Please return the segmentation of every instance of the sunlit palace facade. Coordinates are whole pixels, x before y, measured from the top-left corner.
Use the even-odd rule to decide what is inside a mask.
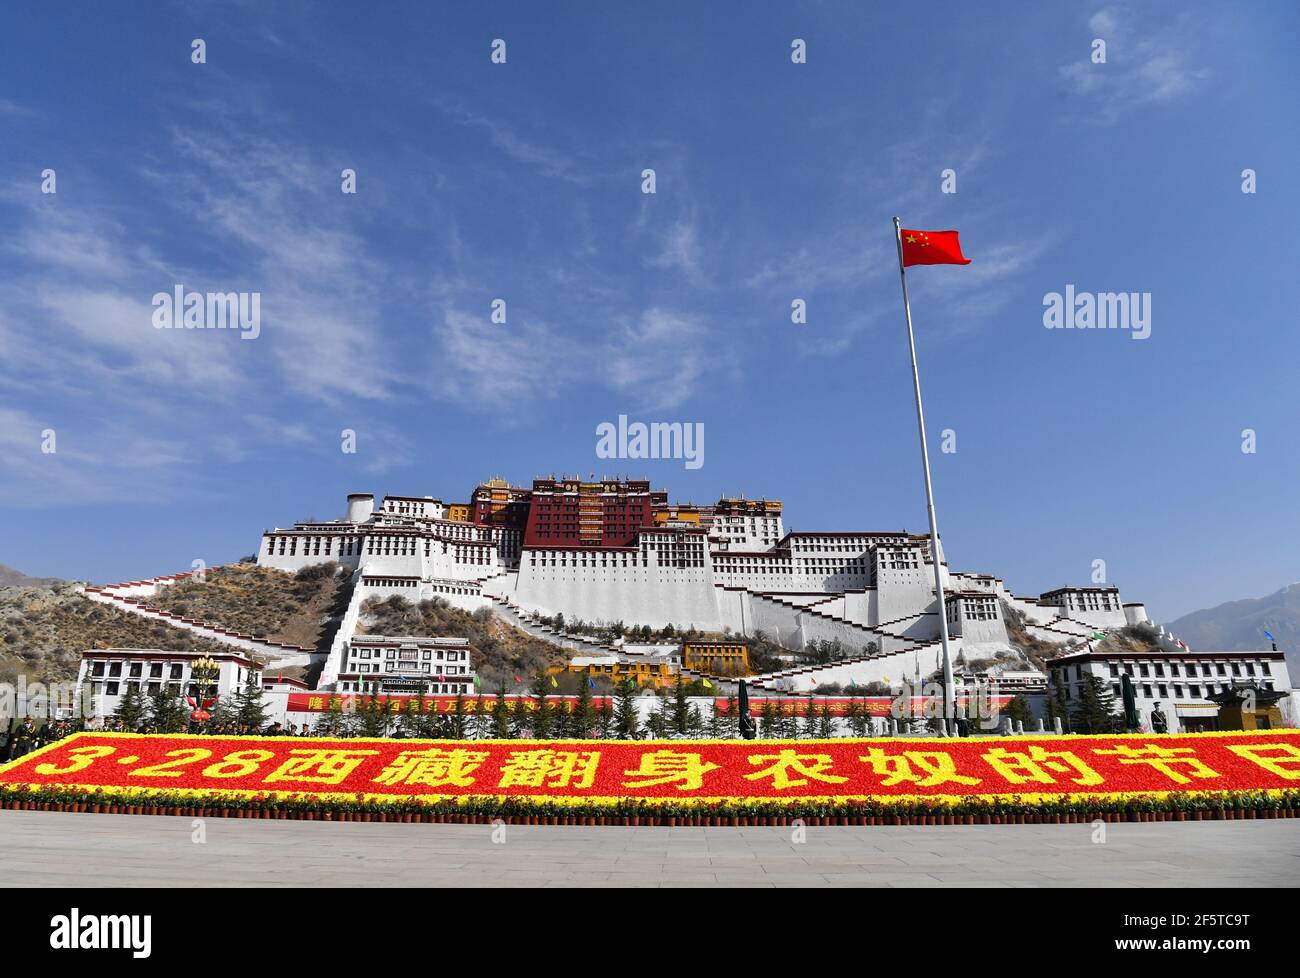
[[[724,497],[709,505],[670,502],[668,493],[643,480],[551,476],[522,488],[494,478],[475,487],[467,502],[447,502],[431,496],[397,496],[349,495],[344,519],[266,530],[259,549],[257,563],[290,571],[331,560],[354,572],[362,596],[398,594],[414,602],[438,596],[468,611],[487,606],[506,613],[563,614],[566,618],[660,627],[669,625],[748,636],[760,632],[794,649],[815,641],[838,641],[851,653],[910,653],[926,668],[932,667],[939,628],[933,562],[938,559],[948,607],[950,635],[969,659],[1009,648],[1003,608],[1014,609],[1026,629],[1044,639],[1065,644],[1099,629],[1147,620],[1142,605],[1123,605],[1114,587],[1059,588],[1031,597],[1014,596],[996,575],[949,570],[941,552],[933,555],[927,535],[900,531],[785,532],[781,501]]]

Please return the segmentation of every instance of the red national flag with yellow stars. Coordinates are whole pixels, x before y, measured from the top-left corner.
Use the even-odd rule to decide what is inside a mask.
[[[928,231],[901,229],[903,267],[915,265],[957,264],[968,265],[971,261],[963,256],[957,230]]]

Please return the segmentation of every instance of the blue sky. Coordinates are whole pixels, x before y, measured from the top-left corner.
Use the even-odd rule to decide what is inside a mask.
[[[224,562],[254,551],[263,527],[341,515],[347,491],[465,497],[478,480],[592,471],[647,476],[677,499],[710,502],[722,493],[783,498],[792,529],[925,529],[925,516],[891,217],[918,228],[960,228],[970,267],[919,268],[909,276],[931,439],[954,429],[958,451],[933,456],[940,529],[954,567],[998,573],[1019,594],[1088,581],[1097,558],[1128,600],[1145,599],[1158,619],[1299,580],[1297,304],[1300,16],[1291,2],[1231,4],[792,4],[363,4],[7,5],[0,22],[0,560],[30,573],[109,582]],[[152,329],[150,297],[178,283],[198,291],[260,291],[262,335]],[[1152,335],[1043,329],[1043,296],[1070,283],[1080,290],[1151,292]],[[705,463],[597,459],[595,426],[618,418],[705,423]],[[791,299],[807,300],[808,325],[790,323]],[[340,193],[342,168],[357,170],[358,194]],[[493,298],[507,299],[507,324],[488,321]],[[791,39],[807,41],[807,64],[790,62]],[[192,39],[206,40],[207,64],[190,63]],[[1242,169],[1258,172],[1258,193],[1241,193]],[[1257,431],[1258,452],[1242,454],[1241,429]],[[339,451],[343,428],[357,431],[357,453]],[[57,171],[57,194],[41,194],[43,169]],[[656,170],[657,194],[641,193],[642,169]],[[1107,63],[1090,63],[1093,39],[1107,41]],[[489,60],[493,38],[507,41],[506,64]],[[957,171],[957,194],[941,193],[943,169]],[[41,453],[43,430],[56,431],[57,452]]]

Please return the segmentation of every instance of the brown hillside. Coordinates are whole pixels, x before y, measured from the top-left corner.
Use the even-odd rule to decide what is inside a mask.
[[[528,683],[534,675],[550,666],[567,663],[570,655],[569,651],[528,634],[500,620],[488,608],[471,613],[450,606],[440,599],[413,604],[396,595],[385,600],[371,599],[362,606],[362,623],[357,632],[394,636],[437,637],[464,637],[470,641],[472,664],[482,681],[484,693],[494,692],[501,682],[513,689],[515,675]]]
[[[181,651],[189,650],[216,651],[225,648],[170,625],[153,621],[91,601],[68,583],[49,588],[0,588],[0,682],[15,682],[20,673],[30,681],[74,681],[82,652],[90,648],[150,648]]]
[[[207,571],[204,580],[191,579],[162,589],[157,596],[145,599],[146,603],[177,614],[287,644],[320,649],[328,648],[351,593],[349,576],[333,562],[308,566],[295,574],[249,563],[229,565]]]
[[[1010,644],[1024,655],[1032,667],[1040,671],[1045,671],[1045,661],[1059,655],[1063,649],[1062,645],[1043,640],[1028,632],[1026,615],[1002,601],[1003,616]]]

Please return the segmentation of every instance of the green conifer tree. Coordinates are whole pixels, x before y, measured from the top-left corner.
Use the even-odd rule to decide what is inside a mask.
[[[640,726],[639,717],[636,702],[637,684],[629,677],[619,684],[614,711],[613,726],[619,739],[636,739]]]
[[[612,736],[614,728],[615,714],[612,696],[606,694],[601,700],[597,713],[597,726],[598,734],[601,739],[608,739]]]
[[[726,739],[726,720],[724,715],[717,707],[715,703],[707,722],[707,736],[711,739],[719,740]]]
[[[498,687],[492,708],[492,737],[501,740],[511,738],[510,709],[506,696],[506,688],[503,681]]]
[[[267,706],[264,699],[264,692],[260,684],[254,680],[251,670],[243,684],[232,696],[235,722],[248,728],[250,732],[257,733],[266,725]]]
[[[677,673],[674,691],[674,699],[671,718],[671,724],[674,731],[680,735],[687,734],[688,714],[688,707],[687,688],[680,673]]]
[[[382,737],[387,736],[391,725],[391,714],[389,710],[387,698],[373,693],[365,699],[357,713],[357,723],[362,734],[367,737]]]
[[[1080,699],[1076,702],[1072,717],[1074,729],[1082,733],[1113,733],[1117,728],[1121,719],[1117,716],[1113,694],[1109,686],[1099,676],[1089,675],[1081,688]]]
[[[793,699],[789,700],[782,699],[778,705],[780,720],[781,737],[788,739],[797,739],[799,731],[798,720],[798,709],[797,704]]]
[[[538,671],[533,677],[531,685],[531,692],[535,702],[532,725],[533,729],[533,736],[539,739],[545,739],[552,736],[553,717],[551,707],[547,701],[553,690],[552,677],[543,671]]]
[[[691,704],[688,710],[685,735],[692,738],[698,738],[704,735],[706,726],[705,721],[700,711],[699,707],[695,704]]]
[[[1057,718],[1061,719],[1063,731],[1069,733],[1071,729],[1070,713],[1064,698],[1064,687],[1058,687],[1046,697],[1045,705],[1047,725],[1048,729],[1054,729],[1054,722]]]
[[[426,719],[421,696],[410,696],[397,722],[399,735],[403,737],[418,738],[423,736],[426,725]]]
[[[458,689],[453,702],[451,717],[452,736],[456,739],[466,739],[468,729],[469,717],[466,706],[466,701],[463,691]]]
[[[803,714],[803,725],[802,736],[807,739],[813,739],[817,737],[819,728],[818,707],[813,695],[810,693],[804,705]]]
[[[863,705],[857,696],[851,696],[845,710],[845,722],[851,735],[855,737],[865,737],[863,719]]]
[[[342,736],[345,732],[344,717],[341,698],[331,694],[325,711],[317,719],[313,729],[314,733],[319,736],[336,737]]]
[[[152,717],[152,724],[159,733],[183,733],[188,728],[189,712],[176,694],[167,692],[166,687],[162,687],[150,697],[149,709]]]
[[[1004,714],[1013,720],[1025,724],[1027,728],[1033,720],[1033,713],[1027,698],[1022,694],[1016,694],[1003,710]]]
[[[591,692],[591,678],[586,675],[580,675],[576,701],[573,708],[570,725],[570,735],[577,739],[586,739],[590,736],[595,723],[595,712],[593,706]]]
[[[125,691],[121,697],[114,715],[121,722],[123,731],[134,732],[149,719],[149,704],[142,693],[139,684],[128,682],[125,685]]]
[[[759,736],[764,739],[772,739],[781,735],[780,720],[775,702],[770,698],[765,698],[760,709],[759,718]]]
[[[577,721],[575,717],[576,703],[563,698],[553,705],[552,712],[553,717],[552,736],[556,739],[576,739],[575,729]]]
[[[492,725],[491,704],[485,695],[480,692],[475,696],[470,729],[473,738],[479,740],[487,739],[491,735]]]
[[[667,702],[663,697],[656,697],[655,702],[646,721],[647,732],[652,739],[665,739],[670,731],[674,729]]]
[[[831,738],[834,734],[835,730],[835,718],[829,701],[823,701],[818,716],[818,736],[823,739]]]
[[[527,738],[530,734],[532,719],[526,697],[519,695],[515,700],[510,712],[509,725],[509,736],[514,739]]]

